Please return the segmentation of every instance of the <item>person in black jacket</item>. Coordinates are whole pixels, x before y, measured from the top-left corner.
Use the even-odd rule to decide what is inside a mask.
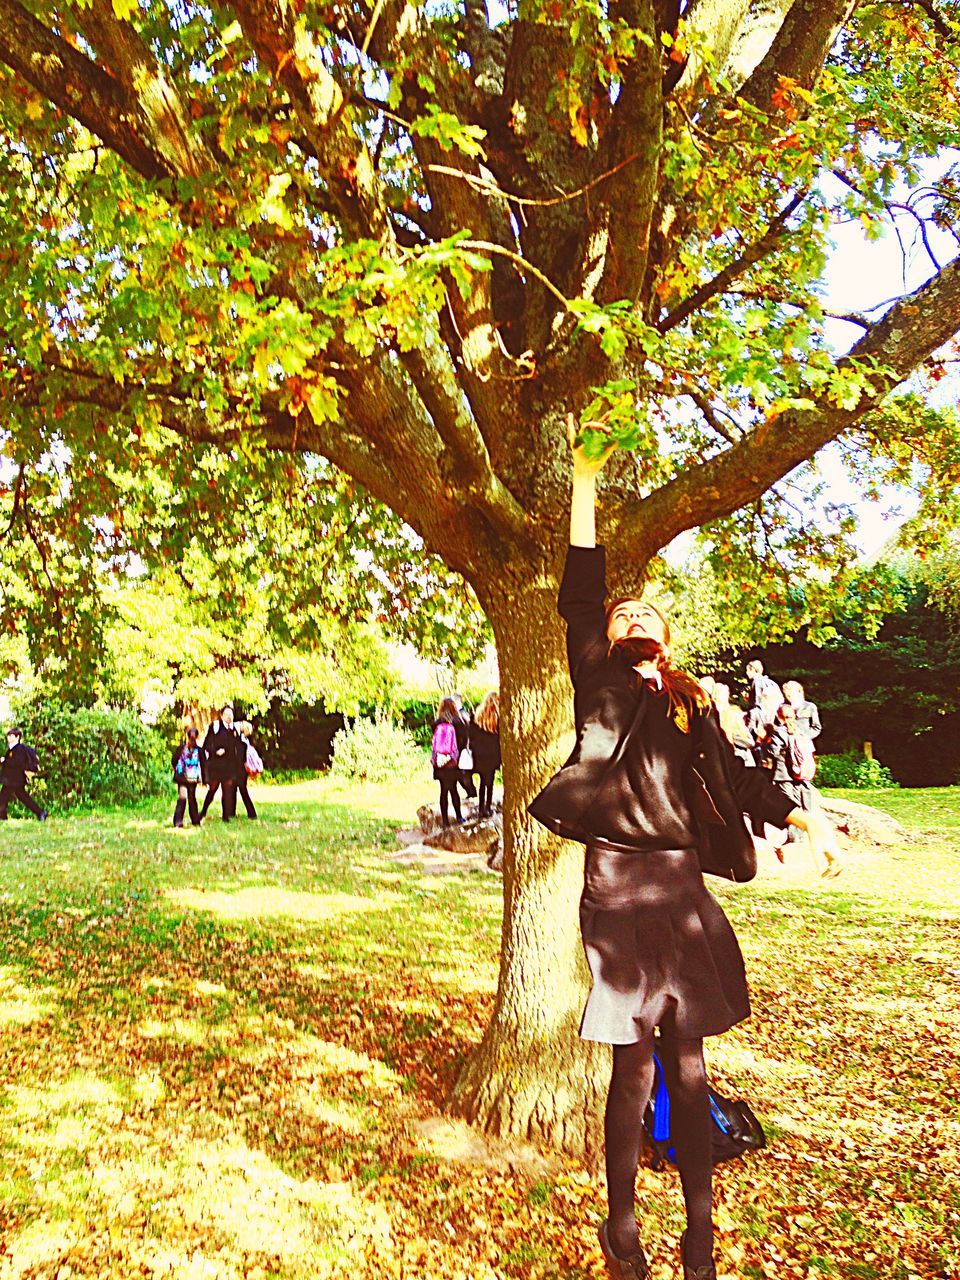
[[[529,807],[532,815],[552,830],[586,844],[584,887],[580,907],[581,932],[594,983],[581,1022],[581,1037],[613,1045],[613,1068],[605,1115],[605,1150],[609,1213],[598,1234],[611,1277],[643,1280],[651,1274],[639,1242],[634,1210],[635,1181],[642,1140],[642,1117],[651,1092],[655,1029],[671,1104],[672,1133],[688,1219],[681,1250],[686,1280],[716,1280],[713,1256],[711,1123],[702,1038],[720,1034],[750,1014],[742,955],[731,926],[703,881],[704,869],[743,881],[756,873],[756,853],[742,813],[773,823],[801,825],[830,865],[834,833],[820,816],[801,812],[772,786],[766,771],[745,768],[737,758],[699,684],[671,664],[669,626],[655,607],[632,597],[606,602],[604,550],[595,544],[595,478],[606,456],[593,462],[575,447],[570,542],[558,607],[566,622],[577,737],[571,757]]]
[[[230,821],[236,816],[237,782],[240,770],[245,767],[245,748],[233,724],[234,717],[233,708],[228,704],[221,709],[219,720],[214,720],[201,745],[205,756],[205,778],[208,788],[200,814],[201,819],[205,816],[219,788],[221,795],[221,806],[223,821]]]
[[[173,816],[173,826],[178,829],[183,827],[185,813],[188,808],[192,826],[199,826],[201,821],[196,798],[197,787],[202,779],[204,758],[204,753],[198,742],[198,731],[192,727],[187,729],[183,742],[177,746],[172,754],[171,763],[175,783],[178,790],[178,797]]]
[[[494,777],[502,762],[499,732],[499,695],[496,691],[487,693],[469,727],[469,745],[473,755],[473,767],[479,778],[479,804],[478,817],[483,818],[492,816],[492,800]]]
[[[464,706],[462,697],[459,693],[455,692],[450,696],[456,708],[457,714],[454,724],[460,754],[469,747],[469,736],[472,719],[469,709]],[[477,789],[472,777],[472,770],[460,769],[457,775],[458,786],[463,790],[465,798],[475,798],[477,794]]]
[[[50,815],[26,792],[27,775],[37,772],[38,764],[35,751],[22,743],[22,734],[19,728],[10,728],[7,733],[7,751],[0,762],[0,820],[7,820],[10,801],[16,798],[30,812],[43,822]]]

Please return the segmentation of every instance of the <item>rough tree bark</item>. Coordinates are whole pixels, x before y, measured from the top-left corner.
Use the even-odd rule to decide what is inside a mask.
[[[601,1151],[603,1102],[609,1067],[609,1051],[580,1042],[578,1028],[587,989],[587,974],[578,927],[578,904],[583,872],[583,846],[559,840],[526,816],[527,805],[572,748],[572,702],[562,627],[556,611],[558,557],[556,543],[549,558],[533,564],[516,561],[496,579],[475,584],[495,634],[501,673],[501,718],[504,758],[504,914],[498,990],[493,1015],[480,1045],[469,1061],[450,1096],[450,1109],[494,1134],[518,1136],[597,1159]]]

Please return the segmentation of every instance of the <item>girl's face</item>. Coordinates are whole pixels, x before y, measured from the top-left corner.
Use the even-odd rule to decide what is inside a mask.
[[[641,601],[628,600],[617,605],[611,614],[607,626],[607,636],[612,644],[627,638],[648,638],[656,641],[666,649],[667,637],[665,624],[656,610]]]

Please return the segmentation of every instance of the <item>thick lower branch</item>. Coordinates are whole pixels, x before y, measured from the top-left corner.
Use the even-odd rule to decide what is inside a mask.
[[[766,489],[862,418],[936,350],[960,331],[960,257],[914,293],[903,298],[873,326],[838,365],[840,370],[856,367],[877,370],[869,378],[870,385],[853,409],[839,408],[824,397],[815,409],[787,411],[774,416],[732,447],[685,472],[632,507],[619,503],[606,513],[610,535],[618,544],[629,548],[630,559],[643,565],[680,533],[722,517],[757,499]]]

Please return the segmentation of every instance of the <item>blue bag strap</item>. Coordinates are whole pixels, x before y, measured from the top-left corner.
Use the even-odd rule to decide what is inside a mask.
[[[655,1052],[654,1057],[654,1092],[653,1105],[654,1119],[652,1135],[654,1141],[665,1142],[669,1140],[670,1134],[670,1101],[660,1060]]]
[[[711,1116],[714,1123],[723,1134],[728,1135],[731,1133],[732,1127],[726,1116],[716,1102],[710,1090],[709,1099]]]

